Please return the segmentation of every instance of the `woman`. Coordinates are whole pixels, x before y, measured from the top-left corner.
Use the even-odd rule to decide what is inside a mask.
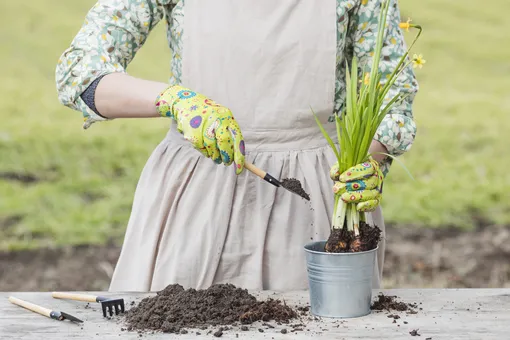
[[[312,239],[323,240],[329,236],[333,199],[329,170],[336,160],[314,120],[311,107],[325,124],[345,103],[344,62],[356,54],[362,64],[370,65],[370,52],[373,48],[381,0],[278,0],[241,1],[235,0],[101,0],[91,9],[81,29],[58,63],[56,74],[59,99],[63,104],[84,113],[86,129],[94,122],[123,118],[167,117],[176,122],[148,160],[138,184],[121,254],[111,282],[111,291],[155,291],[175,282],[187,287],[205,288],[214,283],[228,282],[244,288],[280,290],[305,289],[307,285],[303,246]],[[410,93],[407,100],[390,112],[381,125],[369,151],[401,155],[411,147],[416,131],[410,106],[418,86],[410,67],[402,73],[392,90]],[[163,18],[168,21],[168,40],[172,53],[170,85],[128,76],[126,68],[153,29]],[[400,27],[399,9],[395,1],[391,6],[381,69],[387,75],[406,50]],[[245,158],[279,178],[297,177],[311,197],[310,203],[284,190],[279,190],[243,169]],[[371,187],[369,201],[358,200],[360,209],[373,209],[368,217],[384,231],[384,223],[380,206],[380,188]],[[380,285],[385,247],[381,242],[374,288]],[[387,174],[391,162],[377,154],[372,170],[381,169]],[[334,124],[326,124],[329,131],[334,132]]]

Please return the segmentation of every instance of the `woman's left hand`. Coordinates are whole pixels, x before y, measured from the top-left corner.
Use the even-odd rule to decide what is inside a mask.
[[[383,175],[379,167],[379,163],[370,157],[368,161],[352,167],[340,174],[338,164],[335,164],[330,171],[330,176],[335,183],[333,187],[333,192],[342,199],[345,203],[355,203],[358,211],[363,212],[367,212],[374,211],[380,203],[382,198],[382,191]]]

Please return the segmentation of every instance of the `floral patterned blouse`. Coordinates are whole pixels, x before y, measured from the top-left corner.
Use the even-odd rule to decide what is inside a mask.
[[[172,54],[170,80],[170,84],[180,84],[181,70],[182,40],[184,7],[187,0],[101,0],[88,13],[83,25],[69,47],[60,57],[56,70],[56,80],[59,100],[65,105],[83,113],[85,130],[94,122],[106,120],[90,109],[80,96],[94,80],[103,75],[114,72],[125,72],[128,65],[145,42],[153,28],[164,18],[167,22],[167,38]],[[345,59],[351,60],[353,54],[357,56],[361,64],[369,58],[375,45],[379,11],[381,0],[337,0],[337,57],[335,111],[339,113],[345,102]],[[409,150],[415,138],[416,128],[412,113],[412,105],[418,86],[412,67],[410,65],[399,77],[388,95],[394,97],[398,91],[409,94],[406,100],[389,112],[378,129],[375,138],[385,145],[391,155],[398,156]],[[380,69],[384,76],[389,75],[406,49],[402,32],[399,27],[400,17],[397,0],[392,0],[389,12],[387,37],[384,44]],[[390,161],[382,165],[383,173],[388,173]]]

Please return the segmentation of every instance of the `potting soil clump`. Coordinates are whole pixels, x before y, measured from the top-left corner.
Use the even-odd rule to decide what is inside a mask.
[[[310,201],[310,197],[308,193],[303,189],[300,181],[294,178],[286,178],[281,181],[282,186],[287,189],[294,192],[299,195],[303,198]]]
[[[376,248],[381,238],[381,230],[376,226],[373,227],[362,221],[359,222],[359,237],[355,236],[353,231],[350,231],[345,227],[341,229],[333,229],[327,241],[325,248],[327,252],[335,253],[356,252],[368,251]]]
[[[182,333],[188,328],[196,328],[205,329],[212,326],[243,324],[250,324],[256,321],[275,321],[281,323],[287,323],[298,315],[294,310],[278,300],[269,299],[265,301],[259,301],[245,289],[241,289],[229,284],[216,284],[205,290],[185,289],[180,285],[175,284],[168,286],[154,296],[143,299],[138,305],[126,312],[126,319],[128,330],[150,330],[171,333]]]

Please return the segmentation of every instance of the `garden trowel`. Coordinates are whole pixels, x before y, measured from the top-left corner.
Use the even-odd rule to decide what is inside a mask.
[[[51,310],[26,301],[21,300],[17,298],[10,296],[9,301],[14,304],[34,312],[42,315],[59,321],[68,320],[73,322],[82,323],[83,321],[71,315],[64,312]]]
[[[296,190],[291,186],[286,185],[272,176],[266,172],[260,169],[251,163],[245,160],[245,168],[265,181],[272,184],[277,187],[281,187],[292,193],[297,195],[309,201],[310,199],[308,195],[301,189],[300,192]]]

